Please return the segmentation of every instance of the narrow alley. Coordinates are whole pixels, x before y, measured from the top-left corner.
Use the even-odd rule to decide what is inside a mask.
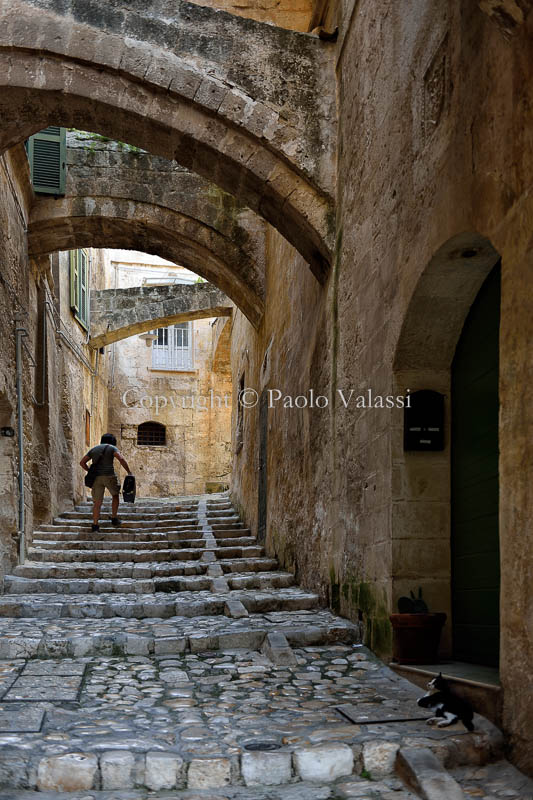
[[[0,800],[469,800],[533,800],[533,681],[533,357],[533,0],[100,0],[0,0]]]

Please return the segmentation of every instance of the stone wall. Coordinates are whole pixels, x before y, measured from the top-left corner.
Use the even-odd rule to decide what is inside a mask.
[[[22,354],[23,390],[25,523],[26,544],[30,544],[34,527],[43,522],[48,522],[63,509],[84,496],[83,475],[78,463],[85,450],[85,408],[93,410],[93,435],[99,436],[104,426],[107,406],[105,367],[99,369],[100,376],[93,379],[91,373],[92,350],[87,346],[87,335],[74,320],[70,308],[68,254],[29,260],[25,233],[32,207],[36,200],[30,183],[28,163],[23,146],[10,150],[1,160],[2,201],[0,205],[2,238],[0,245],[0,325],[4,345],[0,359],[0,426],[15,429],[14,438],[0,437],[0,469],[2,473],[2,500],[0,512],[0,578],[18,562],[17,538],[19,511],[15,336],[16,325],[24,330]],[[95,285],[103,287],[102,276],[94,273]]]
[[[31,290],[35,291],[34,280],[30,273],[25,236],[31,198],[27,160],[22,146],[2,156],[0,163],[0,335],[3,344],[0,355],[0,426],[15,429],[15,437],[0,436],[0,580],[17,559],[18,502],[18,455],[15,353],[15,341],[16,315],[20,314],[20,324],[29,328],[34,320],[34,311],[31,305]],[[31,443],[32,419],[32,406],[24,419],[24,445],[26,454]],[[26,530],[31,526],[32,504],[30,473],[25,483],[28,524]],[[31,372],[26,370],[24,384],[24,397],[27,403],[34,389]]]
[[[344,408],[337,389],[392,395],[423,387],[448,392],[451,360],[466,313],[494,253],[502,258],[500,420],[501,671],[505,723],[515,760],[523,769],[533,770],[530,725],[532,702],[522,689],[529,681],[532,639],[530,625],[533,597],[526,576],[531,567],[532,406],[529,391],[533,366],[527,341],[531,317],[531,249],[529,189],[533,164],[530,136],[532,15],[508,38],[476,4],[426,2],[379,6],[365,0],[340,6],[341,28],[337,47],[340,105],[337,259],[325,289],[317,292],[296,274],[298,257],[282,242],[269,241],[267,273],[267,311],[257,336],[239,314],[234,322],[234,390],[241,376],[259,393],[264,383],[296,396],[312,388],[330,397],[328,410],[271,410],[269,420],[267,548],[293,569],[306,586],[319,589],[333,607],[352,618],[364,617],[369,644],[382,656],[391,654],[389,615],[404,590],[421,585],[432,609],[450,612],[449,443],[443,453],[404,454],[401,410]],[[252,526],[257,520],[258,410],[244,410],[244,444],[235,458],[234,497]],[[443,655],[450,652],[450,628],[443,638]],[[435,256],[444,254],[445,265],[435,271]],[[408,327],[416,353],[405,346]],[[479,271],[475,281],[468,273],[470,263]],[[427,360],[428,347],[439,356],[432,363]],[[270,346],[264,376],[261,364]],[[268,303],[273,286],[277,302]]]
[[[61,493],[57,502],[60,508],[69,508],[90,494],[84,484],[85,474],[78,462],[89,449],[99,443],[101,437],[107,430],[108,404],[108,387],[110,360],[108,352],[101,353],[89,345],[90,330],[85,330],[72,313],[70,306],[69,252],[59,252],[58,257],[58,308],[60,320],[59,328],[62,333],[60,337],[62,358],[57,374],[57,394],[55,402],[60,410],[59,424],[57,430],[57,447],[61,454],[59,468]],[[98,256],[98,251],[88,250],[91,289],[102,290],[108,287],[108,277]],[[90,415],[89,437],[86,436],[86,412]]]

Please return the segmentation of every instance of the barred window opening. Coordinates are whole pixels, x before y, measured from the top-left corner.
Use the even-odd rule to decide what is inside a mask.
[[[166,429],[164,425],[156,422],[146,422],[138,425],[137,436],[137,445],[142,446],[166,446]]]

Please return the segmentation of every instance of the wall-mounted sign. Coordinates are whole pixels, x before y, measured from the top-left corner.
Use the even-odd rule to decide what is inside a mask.
[[[409,394],[409,404],[406,403],[404,410],[404,450],[417,451],[438,451],[444,449],[444,394],[431,390],[421,390]]]

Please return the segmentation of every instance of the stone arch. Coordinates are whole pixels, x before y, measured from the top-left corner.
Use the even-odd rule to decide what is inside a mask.
[[[182,284],[166,286],[91,291],[91,323],[89,344],[93,347],[101,347],[137,334],[191,320],[218,317],[227,317],[231,315],[233,306],[223,292],[208,283],[199,284]]]
[[[136,229],[144,222],[153,230],[165,229],[173,233],[182,244],[186,239],[185,253],[197,246],[200,255],[186,264],[211,282],[223,286],[255,326],[263,313],[264,285],[265,223],[260,217],[237,203],[234,198],[207,181],[167,160],[144,153],[125,150],[114,142],[104,142],[85,133],[69,133],[67,140],[68,173],[65,198],[37,197],[33,205],[29,223],[29,246],[32,256],[37,257],[58,248],[57,242],[72,240],[77,230],[87,238],[91,234],[105,240],[104,230],[121,220],[132,220]],[[218,275],[204,256],[206,249],[210,251],[214,260],[224,264]],[[132,237],[137,235],[132,228]]]
[[[72,0],[20,0],[14,3],[3,2],[0,38],[0,112],[3,120],[0,149],[7,149],[50,123],[97,131],[173,160],[213,181],[270,222],[304,257],[319,280],[326,279],[334,236],[332,211],[334,152],[335,86],[332,48],[313,36],[295,33],[176,0],[171,20],[163,0],[150,5],[147,11],[112,0],[80,4]]]
[[[107,198],[92,198],[74,199],[65,198],[56,201],[52,200],[37,204],[28,229],[29,254],[34,258],[60,250],[68,250],[84,247],[132,249],[156,255],[187,267],[218,287],[231,298],[255,326],[259,324],[263,311],[263,300],[246,280],[253,268],[247,259],[241,268],[244,275],[237,272],[243,261],[241,252],[216,231],[176,212],[151,204]]]
[[[419,277],[408,305],[399,337],[394,360],[394,395],[404,394],[406,390],[433,389],[446,395],[445,448],[442,452],[403,452],[403,414],[398,410],[392,438],[392,546],[393,604],[414,586],[422,585],[430,610],[445,611],[448,617],[443,639],[443,646],[448,656],[451,652],[450,469],[450,413],[451,367],[457,343],[470,308],[489,273],[501,257],[488,239],[475,232],[465,232],[452,237],[438,249]]]

